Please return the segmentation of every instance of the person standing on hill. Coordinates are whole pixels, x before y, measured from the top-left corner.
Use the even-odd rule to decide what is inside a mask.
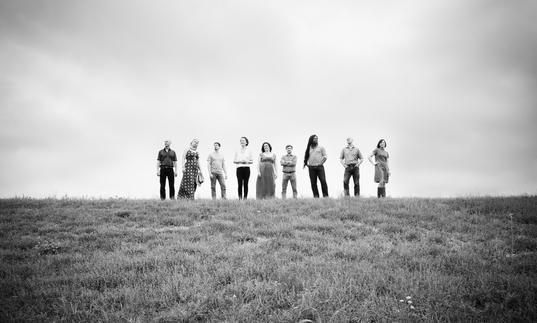
[[[345,168],[343,181],[344,193],[345,196],[349,196],[349,185],[350,177],[352,176],[354,184],[354,196],[360,196],[360,187],[359,180],[360,176],[359,167],[363,161],[363,157],[359,149],[353,145],[353,139],[349,137],[346,140],[348,145],[342,149],[340,156],[340,162],[343,166]]]
[[[276,155],[272,152],[272,148],[269,142],[264,142],[261,148],[261,152],[259,156],[258,165],[258,176],[256,182],[256,198],[260,199],[275,198],[275,181],[277,177]]]
[[[251,152],[248,147],[249,142],[246,137],[240,137],[240,149],[235,153],[234,162],[237,166],[236,173],[238,184],[238,196],[239,200],[243,199],[247,199],[248,193],[248,186],[250,175],[250,167],[253,163],[253,157]]]
[[[227,180],[227,173],[225,165],[225,161],[224,156],[220,152],[221,143],[215,141],[214,146],[214,151],[208,157],[208,169],[210,177],[211,183],[211,190],[212,200],[216,199],[216,181],[218,181],[221,189],[221,195],[222,199],[226,199],[226,187],[225,180]]]
[[[297,156],[292,154],[293,149],[293,145],[287,145],[286,148],[287,154],[282,157],[280,163],[282,167],[283,174],[282,179],[282,199],[286,199],[286,191],[290,180],[293,193],[293,198],[297,198],[296,173]]]
[[[166,139],[164,142],[165,147],[158,152],[157,161],[157,175],[160,179],[160,196],[161,200],[164,200],[166,196],[166,188],[165,190],[166,179],[168,179],[169,189],[169,195],[170,199],[174,199],[175,195],[174,179],[177,175],[177,160],[176,153],[170,149],[171,141]]]
[[[200,172],[199,159],[199,153],[197,152],[197,148],[199,144],[199,139],[193,139],[190,144],[189,148],[184,151],[182,158],[182,169],[183,175],[180,186],[178,194],[178,198],[187,199],[194,199],[196,190],[198,183],[198,175],[201,171]]]
[[[304,161],[304,169],[307,165],[309,171],[309,175],[314,198],[319,198],[319,193],[317,185],[317,178],[320,180],[323,197],[328,197],[328,187],[327,187],[325,171],[323,164],[326,162],[327,158],[325,148],[318,145],[318,135],[311,135],[309,138],[307,147],[305,152]]]
[[[385,139],[380,139],[377,145],[377,148],[373,150],[372,154],[368,158],[371,164],[375,166],[374,182],[379,183],[377,194],[378,198],[386,197],[386,190],[385,186],[388,182],[390,174],[389,166],[388,162],[389,156],[388,152],[385,149],[387,145]],[[373,155],[376,158],[374,163],[372,159]]]

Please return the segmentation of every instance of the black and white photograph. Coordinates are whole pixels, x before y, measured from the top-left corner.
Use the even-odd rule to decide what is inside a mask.
[[[537,312],[537,2],[532,0],[274,1],[246,0],[0,0],[0,322],[536,322]]]

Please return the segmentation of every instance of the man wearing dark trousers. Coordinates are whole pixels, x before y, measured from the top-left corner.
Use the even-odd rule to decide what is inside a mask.
[[[353,145],[353,139],[349,137],[347,140],[347,146],[342,149],[340,156],[340,162],[345,169],[344,174],[343,186],[344,188],[344,195],[349,197],[349,184],[351,176],[352,176],[354,184],[354,196],[360,196],[360,188],[359,181],[360,177],[359,166],[363,161],[363,157],[359,149]]]
[[[309,138],[307,147],[305,152],[304,163],[304,169],[307,165],[308,168],[311,185],[312,190],[314,198],[319,198],[319,193],[317,185],[317,179],[319,179],[321,186],[323,197],[328,197],[328,188],[326,180],[325,170],[323,164],[327,161],[327,156],[326,151],[324,147],[319,146],[318,141],[318,135],[311,135]]]
[[[175,152],[170,149],[171,141],[166,139],[164,142],[165,148],[159,151],[157,159],[157,174],[160,178],[160,196],[161,200],[164,200],[166,196],[165,183],[166,185],[166,178],[168,179],[169,187],[169,195],[170,199],[174,199],[175,194],[174,179],[177,175],[177,157]]]

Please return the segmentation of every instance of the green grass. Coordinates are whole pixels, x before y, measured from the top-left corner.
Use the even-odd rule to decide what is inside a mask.
[[[247,201],[190,201],[177,202],[146,200],[0,199],[0,322],[223,322],[298,322],[305,319],[314,322],[406,322],[537,321],[537,196],[522,197],[439,199],[343,199]]]

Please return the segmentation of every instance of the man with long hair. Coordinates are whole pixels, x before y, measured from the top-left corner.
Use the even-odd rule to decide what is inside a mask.
[[[319,198],[319,193],[317,185],[317,179],[319,179],[321,186],[323,197],[328,197],[328,189],[326,181],[326,177],[324,167],[323,165],[327,159],[326,151],[324,147],[318,145],[318,135],[310,135],[304,157],[304,169],[307,165],[309,171],[309,175],[314,198]]]

